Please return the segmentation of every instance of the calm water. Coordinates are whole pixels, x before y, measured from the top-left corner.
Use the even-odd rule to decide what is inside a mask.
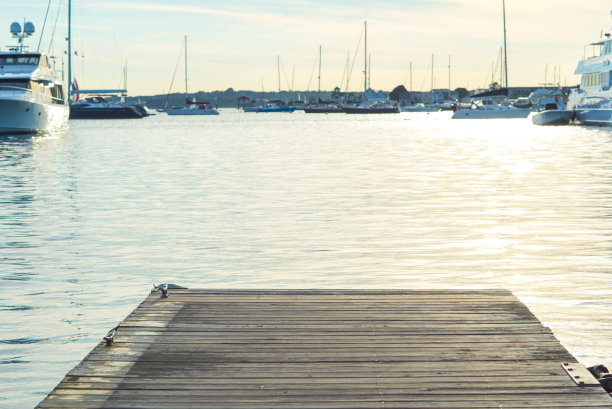
[[[612,130],[580,127],[537,128],[527,120],[481,120],[451,121],[448,114],[411,114],[367,116],[284,114],[248,114],[226,109],[219,117],[169,117],[163,114],[143,120],[70,122],[70,132],[50,137],[0,137],[0,408],[30,408],[40,401],[74,365],[144,298],[154,283],[168,282],[203,288],[506,288],[515,293],[584,365],[612,362]]]

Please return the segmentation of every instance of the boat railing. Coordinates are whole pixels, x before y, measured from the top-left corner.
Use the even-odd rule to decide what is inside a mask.
[[[43,103],[64,104],[64,100],[60,98],[54,97],[51,95],[45,94],[40,92],[36,92],[28,88],[22,87],[4,85],[0,85],[0,96],[27,96],[28,99]]]

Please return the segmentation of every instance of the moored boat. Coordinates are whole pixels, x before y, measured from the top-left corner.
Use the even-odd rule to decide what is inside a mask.
[[[187,53],[187,35],[184,38],[184,48],[185,88],[185,97],[186,105],[182,106],[174,107],[169,108],[165,107],[164,111],[169,115],[219,115],[219,112],[216,106],[209,102],[199,102],[194,99],[188,99],[188,76]],[[172,82],[174,82],[174,78],[173,76]],[[166,106],[168,101],[166,99]],[[170,93],[169,89],[168,96]]]
[[[436,105],[426,105],[422,103],[418,103],[414,104],[401,106],[400,107],[401,112],[436,112],[441,110],[441,107],[440,107]]]
[[[89,97],[74,103],[70,107],[70,119],[124,119],[141,118],[150,115],[142,106],[132,105],[120,101],[116,102],[107,101],[103,96],[95,96]]]
[[[257,108],[259,109],[255,112],[262,113],[267,113],[286,112],[291,113],[295,111],[295,107],[291,106],[283,106],[275,104],[265,104]]]
[[[573,118],[574,114],[575,114],[573,110],[555,109],[549,109],[536,112],[535,111],[531,117],[532,123],[536,125],[567,125]]]
[[[173,107],[165,109],[165,112],[169,115],[219,115],[219,112],[215,106],[208,102],[198,102],[194,100],[186,99],[186,106]]]
[[[0,52],[0,133],[36,133],[57,130],[66,126],[68,117],[68,106],[61,79],[51,67],[47,55],[37,52],[27,52],[23,40],[33,34],[35,30],[33,23],[26,22],[22,28],[20,24],[15,22],[10,27],[13,37],[19,39],[19,45],[12,47],[6,52]]]
[[[451,118],[454,119],[496,119],[527,118],[532,111],[530,108],[517,108],[504,100],[484,99],[472,101],[471,107],[466,109],[457,109],[453,114]]]
[[[400,109],[398,104],[389,100],[388,95],[380,95],[381,93],[374,92],[372,89],[368,88],[368,77],[367,46],[367,22],[364,22],[364,90],[361,104],[357,105],[348,105],[342,106],[343,111],[348,114],[385,114],[400,113]]]
[[[381,103],[375,102],[373,103],[364,105],[348,106],[343,106],[342,108],[345,113],[350,114],[385,114],[400,113],[400,108],[396,104],[386,103]]]
[[[548,89],[540,89],[535,91],[529,96],[529,100],[532,101],[534,106],[537,110],[531,116],[532,123],[536,125],[567,125],[574,117],[574,111],[567,109],[562,92],[558,89],[552,91]]]
[[[567,109],[575,111],[575,121],[580,124],[591,125],[612,126],[612,31],[608,31],[597,41],[591,44],[600,48],[599,55],[581,60],[579,62],[574,74],[581,75],[581,81],[579,87],[571,91],[568,101]]]

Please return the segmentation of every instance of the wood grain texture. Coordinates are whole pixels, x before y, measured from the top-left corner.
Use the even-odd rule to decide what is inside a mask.
[[[510,292],[499,290],[459,291],[393,290],[172,290],[167,299],[154,292],[119,325],[115,346],[107,347],[102,342],[39,404],[37,408],[112,409],[126,408],[169,409],[249,409],[278,408],[294,409],[395,408],[433,409],[536,408],[612,408],[612,398],[599,386],[580,387],[573,382],[560,365],[564,362],[578,363],[556,339]]]

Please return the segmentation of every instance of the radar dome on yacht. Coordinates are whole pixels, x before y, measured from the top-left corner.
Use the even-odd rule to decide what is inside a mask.
[[[32,35],[35,31],[35,27],[33,23],[31,22],[26,22],[24,25],[24,33],[27,35]]]
[[[10,30],[11,34],[16,35],[20,34],[21,32],[21,25],[17,22],[13,22],[10,26]]]

